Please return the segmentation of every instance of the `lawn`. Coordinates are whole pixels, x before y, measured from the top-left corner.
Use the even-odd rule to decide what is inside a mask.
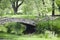
[[[5,15],[1,17],[15,17],[20,18],[23,17],[21,18],[26,17],[36,17],[38,15]]]
[[[10,18],[18,18],[27,19],[31,19],[33,20],[39,17],[36,15],[3,15],[5,16],[0,16],[0,18],[5,18],[3,17],[7,18],[5,17]]]
[[[33,34],[23,35],[17,35],[4,33],[0,33],[0,39],[7,40],[60,40],[60,38],[55,37],[49,38],[48,38],[43,37],[45,36],[41,37],[38,35]]]

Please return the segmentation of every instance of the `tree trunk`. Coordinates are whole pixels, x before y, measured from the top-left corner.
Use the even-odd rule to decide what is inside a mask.
[[[59,8],[59,13],[60,11],[60,6]]]
[[[14,1],[10,0],[10,2],[11,2],[14,13],[15,14],[17,14],[18,9],[22,4],[24,1],[25,0],[18,0]],[[20,5],[19,2],[19,1],[21,1]]]
[[[14,14],[17,14],[18,8],[14,8],[13,11],[14,9]]]
[[[54,0],[52,0],[52,16],[54,16],[55,10]]]
[[[12,2],[12,7],[15,15],[16,14],[17,14],[18,9],[17,5],[18,7],[18,3],[14,2]]]

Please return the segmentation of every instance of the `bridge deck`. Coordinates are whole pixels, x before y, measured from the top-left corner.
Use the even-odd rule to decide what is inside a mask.
[[[35,25],[35,21],[33,20],[20,18],[0,18],[0,25],[3,24],[5,24],[7,22],[20,22],[26,24]]]

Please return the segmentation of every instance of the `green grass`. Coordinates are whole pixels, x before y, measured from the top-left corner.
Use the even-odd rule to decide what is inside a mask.
[[[23,18],[30,19],[34,19],[38,16],[32,15],[3,15],[5,16],[1,16],[4,17],[15,18]]]
[[[0,38],[4,38],[6,40],[60,40],[60,38],[54,37],[50,38],[46,38],[43,36],[44,37],[40,37],[40,35],[31,34],[27,35],[20,35],[20,36],[12,34],[0,33]]]
[[[36,15],[5,15],[1,17],[19,17],[17,18],[22,17],[28,17],[26,16],[32,17],[33,16],[34,17]]]
[[[6,38],[13,39],[19,37],[17,36],[12,34],[4,33],[0,33],[0,38],[8,39]]]
[[[44,38],[20,38],[17,40],[60,40],[60,39],[54,38],[53,39],[47,38],[48,39]]]

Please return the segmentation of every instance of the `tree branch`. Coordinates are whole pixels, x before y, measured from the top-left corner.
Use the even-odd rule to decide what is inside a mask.
[[[18,5],[18,1],[20,0],[17,0],[16,3],[16,9]]]
[[[24,1],[25,0],[22,0],[22,1],[17,7],[21,6]]]

